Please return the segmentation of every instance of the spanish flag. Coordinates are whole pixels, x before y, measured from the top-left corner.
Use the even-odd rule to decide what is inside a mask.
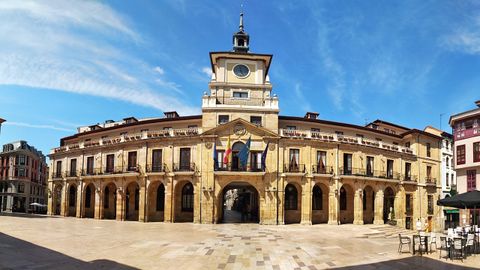
[[[225,151],[225,154],[223,159],[223,163],[227,165],[228,165],[232,151],[231,147],[230,138],[229,136],[228,138],[227,147]]]

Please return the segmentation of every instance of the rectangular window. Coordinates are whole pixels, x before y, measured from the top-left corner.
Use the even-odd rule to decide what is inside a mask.
[[[215,166],[216,171],[217,170],[223,170],[227,169],[227,164],[225,164],[224,165],[223,160],[225,156],[225,151],[221,150],[223,151],[217,151],[217,158]]]
[[[225,124],[229,122],[229,115],[219,115],[218,118],[218,124]]]
[[[387,160],[387,178],[393,178],[393,169],[394,161],[392,160]]]
[[[76,164],[77,166],[77,160],[75,159],[71,159],[70,162],[70,176],[73,177],[77,175],[76,170],[77,172]]]
[[[191,170],[190,169],[190,159],[191,155],[190,148],[181,148],[180,151],[180,170],[185,171]]]
[[[151,171],[154,172],[160,172],[163,170],[162,165],[162,150],[160,149],[156,149],[152,151],[152,164]]]
[[[248,97],[248,92],[234,91],[233,93],[233,97],[236,98],[242,98],[247,99]]]
[[[311,132],[320,132],[320,129],[318,128],[311,128]]]
[[[431,176],[432,168],[431,166],[427,166],[426,169],[426,176],[427,182],[431,182],[432,181]]]
[[[18,164],[21,165],[25,165],[25,156],[23,155],[19,155],[18,157],[19,161]]]
[[[405,203],[406,203],[405,206],[406,214],[408,215],[412,215],[413,211],[412,210],[412,195],[410,194],[406,194]]]
[[[427,199],[428,201],[428,215],[433,215],[434,211],[433,200],[433,195],[428,195]]]
[[[476,162],[480,162],[480,142],[477,142],[473,143],[473,161]]]
[[[457,165],[460,165],[465,164],[466,161],[465,156],[465,145],[458,145],[457,148]]]
[[[343,158],[343,167],[344,165],[343,171],[344,175],[351,175],[352,173],[352,154],[348,154],[344,153]]]
[[[326,160],[327,152],[325,151],[317,151],[317,173],[324,174],[328,173],[327,172],[326,167],[327,162]]]
[[[252,151],[250,154],[250,165],[251,171],[261,171],[262,169],[261,160],[262,152],[256,151]]]
[[[26,170],[24,168],[20,168],[19,171],[18,176],[21,177],[25,177],[26,175]]]
[[[467,170],[467,191],[471,191],[476,189],[476,170]]]
[[[427,157],[431,157],[431,145],[430,143],[426,143],[426,153]]]
[[[87,175],[92,175],[94,171],[94,157],[92,156],[88,157],[87,158]]]
[[[405,164],[405,180],[412,180],[411,177],[411,163],[407,162]]]
[[[299,160],[299,149],[290,149],[289,152],[289,163],[290,161],[289,168],[289,172],[298,172],[300,167]]]
[[[291,126],[287,125],[286,128],[288,130],[296,130],[296,126]]]
[[[62,161],[57,161],[56,164],[56,170],[55,177],[61,177],[62,163]]]
[[[370,156],[367,156],[367,158],[366,163],[367,161],[366,168],[366,175],[369,176],[373,176],[374,174],[374,157]]]
[[[251,116],[250,118],[250,122],[255,125],[260,126],[262,126],[262,117],[260,116]]]
[[[446,179],[445,177],[446,181],[446,186],[449,187],[450,186],[449,181],[450,181],[449,174],[450,173],[446,173]]]
[[[137,169],[137,152],[135,151],[133,151],[128,153],[128,171],[136,171]]]
[[[25,188],[25,184],[23,183],[19,183],[18,188],[18,193],[24,193]]]
[[[114,171],[114,154],[108,154],[106,157],[106,172],[109,173],[113,173]]]

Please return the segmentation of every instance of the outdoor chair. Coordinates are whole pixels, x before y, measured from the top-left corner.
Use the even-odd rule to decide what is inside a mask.
[[[442,252],[443,250],[447,252],[447,259],[450,254],[450,245],[448,239],[447,241],[447,237],[441,236],[440,239],[440,248],[438,249],[439,251],[439,259],[441,259]]]
[[[471,253],[469,254],[473,254],[474,253],[476,248],[475,249],[474,236],[476,235],[472,234],[468,234],[467,237],[465,245],[465,251]]]
[[[407,236],[402,236],[400,233],[399,235],[399,242],[398,253],[402,253],[403,249],[403,245],[407,245],[409,249],[409,252],[411,252],[411,239]]]
[[[448,228],[447,233],[448,236],[453,236],[454,234],[454,229],[452,228]]]
[[[413,241],[417,247],[417,244],[418,246],[418,248],[416,247],[412,247],[416,250],[418,250],[418,251],[422,257],[424,251],[428,250],[427,249],[426,237],[424,236],[418,235],[414,235],[413,237]]]
[[[437,246],[436,235],[434,232],[431,232],[430,236],[429,240],[428,238],[430,252],[432,252],[433,251],[432,246],[433,245],[435,246],[435,250],[437,250]]]
[[[451,259],[458,258],[460,258],[462,261],[463,263],[464,254],[464,250],[463,239],[461,238],[454,238],[453,241],[451,248]]]

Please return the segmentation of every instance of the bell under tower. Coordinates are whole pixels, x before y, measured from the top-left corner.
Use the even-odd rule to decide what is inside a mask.
[[[233,51],[235,52],[244,53],[248,53],[249,49],[249,34],[244,31],[244,27],[243,16],[244,16],[243,11],[240,15],[239,31],[234,34],[233,37]]]

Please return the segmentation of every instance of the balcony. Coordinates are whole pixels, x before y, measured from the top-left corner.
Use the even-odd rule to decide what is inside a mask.
[[[312,166],[312,174],[332,174],[334,173],[333,166],[325,166],[321,164],[317,164]]]
[[[146,171],[150,173],[160,173],[165,172],[166,166],[166,164],[149,164],[147,165],[147,169]]]
[[[339,170],[339,174],[349,176],[349,175],[354,176],[369,177],[387,179],[393,179],[398,180],[402,179],[400,174],[395,172],[391,173],[387,173],[386,171],[374,170],[367,170],[363,168],[348,168],[340,167]]]
[[[54,179],[63,178],[63,176],[61,172],[55,172],[54,174],[53,172],[52,178]]]
[[[305,164],[284,164],[284,172],[287,173],[306,173]]]
[[[231,164],[227,165],[223,164],[223,162],[218,162],[214,168],[214,171],[221,172],[264,172],[263,168],[262,170],[261,164],[249,164],[245,167],[241,166],[232,166]]]
[[[416,175],[402,175],[401,179],[404,181],[418,182],[416,181],[418,180]]]
[[[174,163],[173,170],[175,172],[195,172],[196,170],[196,168],[195,163]]]
[[[65,177],[75,177],[79,176],[79,171],[73,170],[75,171],[66,171],[65,175],[67,176]]]
[[[432,176],[428,176],[425,178],[425,182],[428,184],[432,185],[436,185],[436,178],[430,177]]]
[[[276,97],[254,98],[256,97],[243,98],[227,97],[220,97],[214,96],[204,95],[202,99],[202,108],[230,107],[258,107],[267,108],[275,110],[279,110],[278,102],[278,98]]]
[[[297,139],[309,139],[322,141],[327,142],[337,142],[347,144],[363,145],[364,146],[378,148],[399,153],[412,154],[413,156],[414,152],[409,148],[405,147],[394,144],[391,144],[380,141],[368,139],[360,137],[356,137],[344,135],[333,133],[329,133],[316,131],[304,130],[280,129],[280,136]]]

